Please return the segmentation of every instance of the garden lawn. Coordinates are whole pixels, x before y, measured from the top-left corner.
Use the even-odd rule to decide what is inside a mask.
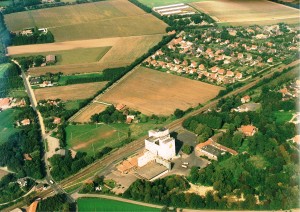
[[[10,136],[19,130],[14,127],[14,118],[18,113],[19,112],[15,109],[8,109],[1,112],[0,113],[0,144],[6,142],[9,137]]]
[[[67,75],[65,75],[61,76],[58,82],[59,85],[67,85],[67,80],[75,79],[86,78],[84,79],[89,78],[93,78],[98,77],[102,75],[102,73],[89,73],[91,74],[86,74],[70,75],[65,76]]]
[[[290,121],[293,116],[293,112],[288,112],[284,111],[280,112],[281,111],[276,111],[275,113],[274,111],[275,120],[276,118],[276,123],[281,124],[283,124],[289,121]]]
[[[81,198],[77,200],[78,204],[78,211],[80,212],[89,211],[112,211],[116,212],[127,211],[131,211],[131,212],[135,211],[139,212],[143,211],[160,211],[160,209],[137,205],[129,203],[112,200],[107,199],[95,198]]]
[[[75,100],[73,101],[67,101],[65,104],[65,109],[68,110],[77,110],[81,108],[81,107],[80,105],[87,100]]]

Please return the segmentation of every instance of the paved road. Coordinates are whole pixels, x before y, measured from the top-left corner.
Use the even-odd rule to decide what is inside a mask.
[[[90,177],[91,173],[97,174],[97,169],[102,171],[98,171],[98,175],[104,171],[107,171],[107,167],[109,167],[113,164],[141,149],[144,147],[144,142],[145,136],[128,144],[121,148],[116,150],[108,155],[102,159],[97,161],[83,169],[79,172],[71,176],[59,183],[59,185],[63,188],[69,187],[73,185],[78,183],[81,179],[83,182],[86,178]],[[218,98],[208,103],[203,107],[188,114],[182,118],[176,120],[170,124],[165,127],[170,128],[170,132],[177,130],[181,127],[182,122],[187,118],[204,112],[211,108],[216,106],[220,98]],[[221,98],[229,97],[245,91],[251,88],[264,79],[272,76],[273,72],[268,74],[261,78],[257,77],[253,82],[249,83],[242,87],[236,90],[231,92]],[[36,195],[42,197],[47,197],[54,191],[51,189],[46,190]],[[290,64],[275,71],[281,71],[285,68],[299,64],[300,60],[298,60]],[[6,209],[8,211],[13,209],[17,207],[21,207],[24,205],[21,203],[19,203]]]

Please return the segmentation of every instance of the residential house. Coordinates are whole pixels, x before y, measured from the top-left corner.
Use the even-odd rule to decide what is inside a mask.
[[[23,153],[24,160],[31,161],[32,160],[32,156],[31,158],[30,154],[25,153],[24,155]]]
[[[242,59],[244,57],[242,53],[238,53],[238,57],[237,55],[238,59]]]
[[[201,63],[198,67],[200,71],[204,71],[205,70],[205,66],[202,64]]]
[[[248,95],[247,95],[243,97],[242,96],[241,101],[243,104],[249,102],[251,99],[252,98]]]
[[[22,179],[18,179],[17,182],[21,188],[22,187],[23,187],[27,185],[27,179],[25,178],[20,178]]]
[[[213,66],[215,67],[210,68],[211,72],[214,73],[218,72],[219,68],[217,66]]]
[[[257,132],[257,128],[255,126],[251,125],[243,125],[239,128],[237,129],[244,134],[246,136],[252,136]]]
[[[197,67],[197,63],[193,61],[193,63],[192,61],[190,67],[195,68]]]
[[[227,71],[226,76],[229,77],[234,77],[234,72],[230,71]]]
[[[124,104],[117,104],[116,106],[116,110],[120,111],[124,109],[125,109],[126,105]]]
[[[273,62],[273,58],[269,58],[267,61],[268,63],[272,63]]]
[[[174,61],[174,63],[178,65],[179,63],[180,65],[180,60],[176,58],[172,61]]]
[[[243,76],[242,73],[237,72],[235,76],[235,78],[239,80],[240,78],[241,80]]]
[[[21,123],[23,126],[30,125],[31,122],[30,119],[25,119],[21,121]]]
[[[0,99],[0,109],[2,109],[2,110],[10,108],[11,99],[9,98],[4,98]]]
[[[223,75],[225,74],[225,70],[224,69],[220,69],[219,71],[218,69],[218,74]]]
[[[56,124],[60,124],[61,122],[61,118],[57,117],[54,117],[53,123]]]

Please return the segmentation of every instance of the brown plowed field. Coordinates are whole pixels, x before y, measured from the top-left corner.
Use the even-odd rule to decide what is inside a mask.
[[[223,22],[228,23],[231,25],[248,25],[259,24],[263,25],[274,24],[281,22],[290,23],[299,23],[299,10],[294,8],[289,7],[269,1],[265,0],[211,0],[207,1],[202,1],[194,3],[191,3],[191,5],[213,17],[217,22]]]
[[[107,82],[96,82],[94,83],[89,83],[79,84],[64,86],[51,87],[45,88],[35,89],[34,91],[37,101],[47,99],[60,99],[65,101],[69,100],[73,100],[86,99],[91,97],[94,95],[105,86]]]
[[[68,6],[50,8],[37,10],[27,11],[5,15],[5,21],[10,31],[16,31],[31,27],[47,27],[54,35],[56,42],[75,40],[81,40],[111,37],[122,37],[136,35],[159,34],[164,33],[167,26],[166,24],[150,14],[146,14],[145,12],[128,1],[118,0],[111,1],[106,1]]]
[[[72,121],[77,122],[83,123],[86,122],[90,122],[90,117],[95,114],[98,113],[99,113],[105,110],[107,106],[104,105],[99,103],[92,103],[82,112]]]
[[[177,108],[184,110],[188,109],[188,108],[197,106],[199,103],[203,103],[215,97],[222,88],[220,87],[174,75],[168,74],[142,67],[140,67],[116,86],[107,92],[98,99],[102,101],[114,104],[122,103],[129,107],[140,111],[145,114],[171,115]]]

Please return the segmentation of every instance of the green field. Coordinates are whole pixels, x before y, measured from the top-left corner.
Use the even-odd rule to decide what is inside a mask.
[[[106,124],[93,124],[73,125],[69,125],[66,129],[66,136],[68,148],[72,148],[76,151],[82,151],[92,155],[106,146],[114,147],[118,145],[121,141],[127,138],[129,129],[130,129],[132,139],[136,139],[147,134],[148,130],[161,127],[166,124],[170,122],[170,119],[166,123],[162,124],[156,124],[153,120],[146,123],[138,123],[129,125],[124,123]]]
[[[146,5],[152,8],[153,7],[169,5],[171,4],[186,3],[199,2],[204,0],[163,0],[165,1],[157,0],[139,0],[140,3],[141,1],[141,3]]]
[[[83,151],[87,153],[92,155],[106,146],[115,146],[127,137],[127,132],[122,129],[122,127],[114,128],[118,124],[110,125],[95,125],[87,124],[85,125],[70,125],[66,128],[66,132],[67,140],[68,147],[70,147],[76,151]]]
[[[70,75],[65,75],[61,76],[58,82],[59,85],[67,85],[67,80],[72,79],[87,78],[92,78],[97,77],[102,75],[102,73],[89,73],[91,74],[86,74]]]
[[[86,100],[76,100],[72,101],[67,101],[65,104],[65,109],[68,110],[76,110],[80,109],[80,104],[84,102]]]
[[[8,109],[1,112],[0,113],[0,144],[6,142],[9,136],[10,136],[14,133],[18,131],[18,129],[14,128],[14,118],[18,113],[19,112],[15,109]]]
[[[15,55],[15,57],[29,56],[34,55],[41,55],[45,56],[51,54],[55,55],[57,60],[56,65],[61,65],[80,64],[96,62],[97,62],[109,51],[111,47],[110,46],[106,47],[86,48],[78,48],[70,50],[47,52],[43,52],[36,54],[29,54]]]
[[[291,120],[292,116],[293,116],[293,112],[281,111],[283,112],[279,111],[275,111],[277,112],[274,112],[275,120],[276,118],[276,123],[281,124],[283,124]]]
[[[156,211],[160,211],[160,209],[137,205],[129,203],[112,200],[99,198],[81,198],[77,200],[78,204],[78,210],[79,212],[90,211],[88,212],[95,211],[112,211],[116,212],[127,211],[135,211],[139,212],[143,211],[151,211],[155,212]]]

